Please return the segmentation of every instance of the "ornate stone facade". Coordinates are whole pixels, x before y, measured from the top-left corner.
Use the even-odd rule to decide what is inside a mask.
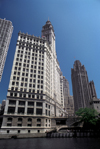
[[[74,67],[75,68],[71,69],[71,75],[72,83],[73,93],[74,101],[75,111],[76,111],[80,108],[90,107],[91,93],[89,84],[87,72],[83,64],[82,66],[79,60],[76,60],[74,63]]]
[[[60,76],[61,72],[59,64],[57,59],[55,45],[55,36],[53,27],[50,21],[48,20],[42,29],[42,38],[38,37],[19,32],[18,37],[13,65],[10,80],[7,96],[6,104],[4,113],[2,126],[1,133],[40,133],[38,132],[43,133],[48,130],[52,128],[52,118],[57,117],[60,115],[62,107],[61,106],[61,99],[60,80]]]

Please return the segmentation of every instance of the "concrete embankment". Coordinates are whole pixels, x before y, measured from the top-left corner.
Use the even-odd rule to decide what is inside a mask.
[[[64,133],[60,133],[55,132],[51,133],[34,133],[30,134],[32,133],[28,134],[30,133],[24,134],[0,134],[0,139],[5,139],[16,138],[14,139],[21,138],[46,138],[44,137],[51,138],[70,138],[75,137],[79,138],[88,137],[100,137],[100,133],[96,132],[76,132]]]
[[[100,137],[100,133],[96,132],[71,132],[69,133],[49,133],[45,136],[48,138],[70,138],[75,137],[79,138],[90,137]]]
[[[46,133],[34,133],[30,134],[0,134],[0,139],[4,139],[15,138],[42,138],[46,137]]]

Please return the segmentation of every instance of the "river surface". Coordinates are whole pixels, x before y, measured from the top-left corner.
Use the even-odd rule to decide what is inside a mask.
[[[34,138],[30,139],[14,139],[0,140],[0,149],[100,149],[100,138]]]

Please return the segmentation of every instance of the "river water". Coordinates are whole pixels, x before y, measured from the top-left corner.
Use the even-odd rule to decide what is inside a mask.
[[[29,139],[14,139],[0,140],[0,149],[100,149],[100,138],[33,138]]]

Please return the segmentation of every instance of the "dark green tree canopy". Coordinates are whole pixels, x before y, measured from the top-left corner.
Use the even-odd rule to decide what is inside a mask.
[[[86,123],[84,124],[96,125],[97,121],[96,115],[97,116],[98,116],[98,112],[94,109],[88,108],[80,108],[76,113],[77,116],[80,116],[81,123],[82,122]]]

